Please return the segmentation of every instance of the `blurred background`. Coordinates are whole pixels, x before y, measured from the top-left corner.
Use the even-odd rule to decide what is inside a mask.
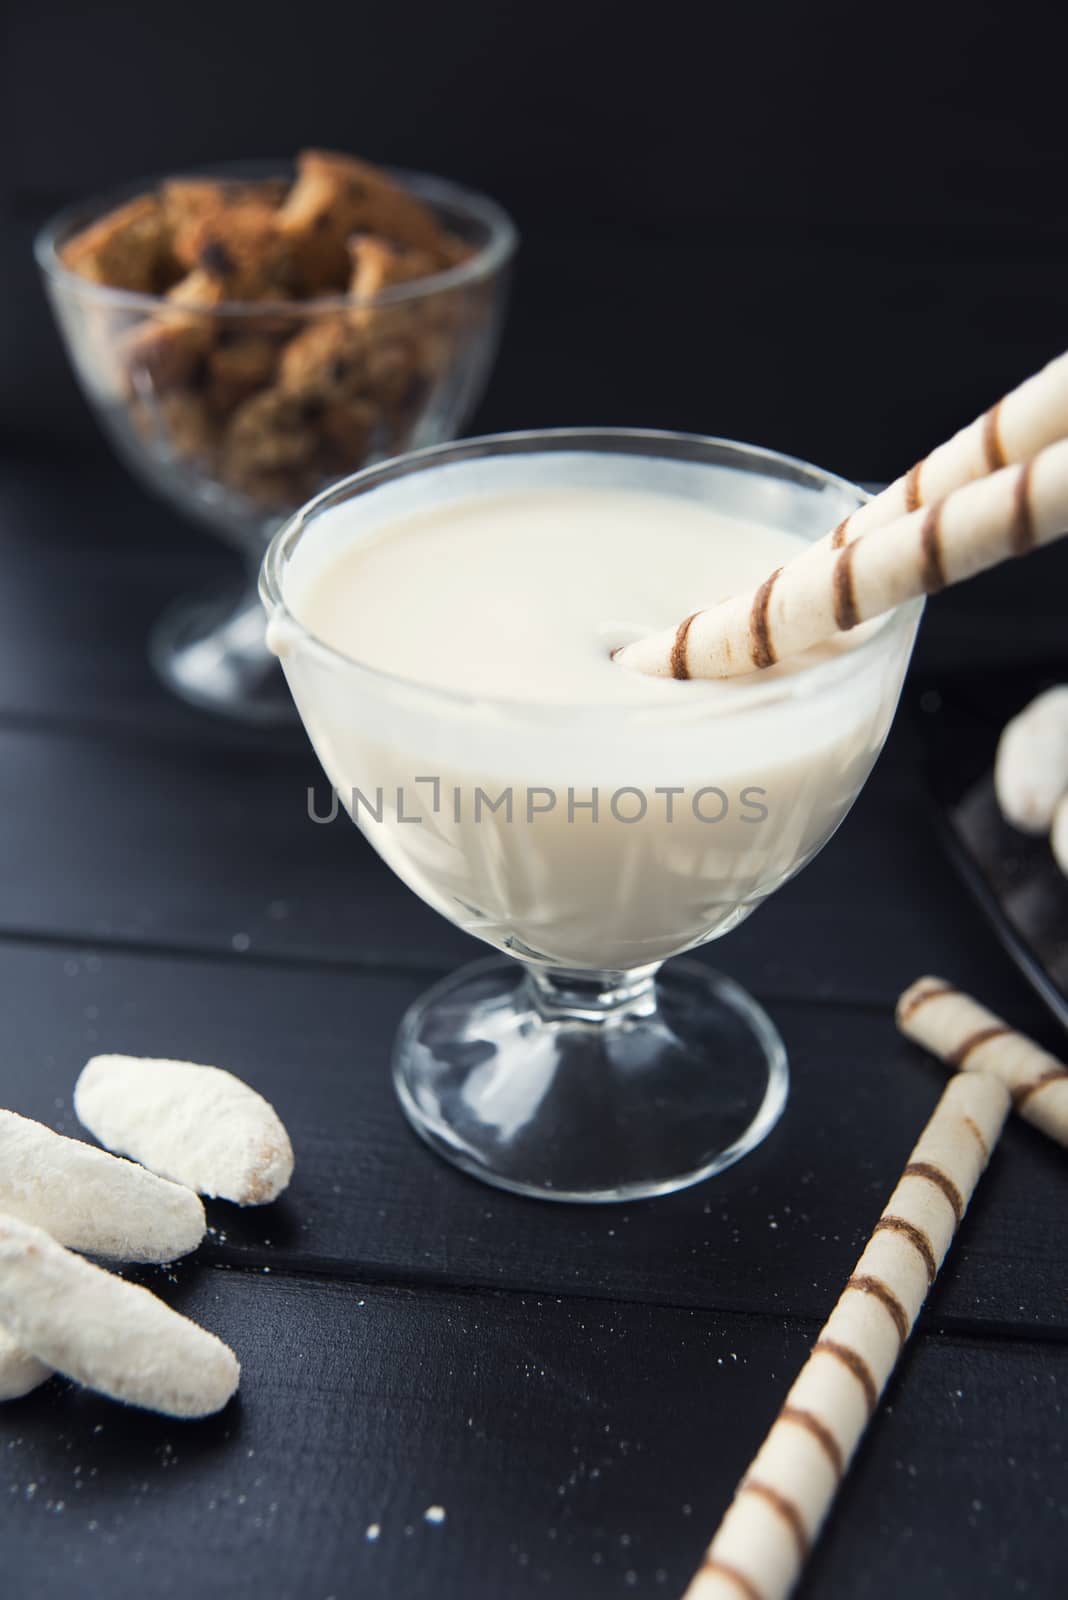
[[[983,3],[866,8],[840,0],[634,7],[607,0],[323,5],[322,0],[120,5],[80,0],[7,0],[0,103],[5,123],[2,201],[0,411],[4,442],[21,454],[106,450],[70,376],[31,265],[32,232],[61,203],[120,181],[229,157],[288,154],[310,143],[443,173],[489,191],[513,213],[524,236],[510,320],[493,383],[471,430],[542,424],[645,424],[718,432],[782,448],[859,478],[886,478],[1068,343],[1068,133],[1062,5]]]

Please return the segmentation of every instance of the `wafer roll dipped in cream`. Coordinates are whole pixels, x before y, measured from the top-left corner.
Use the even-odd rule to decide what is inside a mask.
[[[941,444],[878,495],[842,521],[824,541],[838,548],[875,528],[882,527],[911,511],[938,501],[964,485],[1014,463],[1023,462],[1068,434],[1068,351],[1001,398],[993,407]]]
[[[135,1159],[153,1172],[209,1196],[226,1199],[243,1206],[270,1203],[289,1185],[294,1163],[290,1139],[274,1108],[248,1085],[224,1069],[187,1062],[115,1055],[93,1057],[81,1072],[75,1088],[74,1107],[80,1122],[108,1149]]]
[[[171,1309],[145,1288],[126,1282],[61,1247],[45,1231],[0,1213],[0,1322],[20,1347],[64,1375],[113,1399],[180,1418],[202,1417],[222,1409],[237,1389],[241,1369],[232,1351],[216,1337]]]
[[[939,977],[921,977],[902,994],[896,1006],[896,1021],[902,1033],[936,1055],[956,1071],[987,1073],[1000,1079],[1009,1091],[1015,1112],[1062,1145],[1068,1146],[1068,1067],[983,1006]]]
[[[6,1329],[0,1326],[0,1401],[22,1398],[48,1379],[52,1374],[52,1368],[20,1348]]]
[[[133,1163],[61,1135],[39,1123],[9,1111],[0,1111],[0,1210],[47,1230],[57,1241],[73,1249],[126,1262],[168,1262],[188,1254],[201,1243],[207,1226],[202,1203],[189,1188],[165,1180]]]
[[[630,643],[613,652],[616,662],[650,675],[680,678],[727,678],[760,670],[921,595],[933,593],[1012,557],[1024,554],[1068,532],[1068,440],[1061,440],[1021,465],[1005,468],[844,546],[816,545],[774,572],[755,589],[685,618],[678,626]]]
[[[1007,1090],[998,1079],[972,1073],[952,1079],[919,1140],[861,1258],[733,1499],[684,1600],[782,1600],[794,1588],[861,1436],[871,1418],[1001,1130],[1010,1104]]]

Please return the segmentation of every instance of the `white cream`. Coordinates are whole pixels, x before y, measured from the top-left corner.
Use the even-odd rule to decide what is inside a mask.
[[[856,651],[870,627],[751,680],[693,684],[643,678],[612,664],[610,648],[759,580],[830,524],[821,496],[772,485],[760,505],[803,531],[740,520],[707,501],[716,474],[673,463],[639,465],[655,489],[635,478],[584,485],[547,456],[424,473],[325,513],[305,533],[286,572],[286,606],[325,645],[375,672],[349,666],[277,619],[271,632],[313,743],[333,784],[375,847],[412,888],[459,925],[499,946],[570,968],[626,969],[655,961],[732,928],[822,845],[847,810],[873,763],[893,713],[912,633]],[[846,653],[857,670],[837,670],[829,658]],[[731,506],[733,474],[724,474],[722,499]]]
[[[447,689],[546,703],[612,705],[643,698],[669,702],[678,696],[678,687],[620,671],[610,660],[610,648],[674,623],[690,612],[745,589],[805,547],[806,541],[782,530],[738,521],[683,499],[639,491],[546,488],[464,501],[416,512],[375,538],[344,550],[308,589],[300,616],[318,637],[354,659],[388,672]],[[843,647],[835,643],[806,653],[790,665],[795,670]]]

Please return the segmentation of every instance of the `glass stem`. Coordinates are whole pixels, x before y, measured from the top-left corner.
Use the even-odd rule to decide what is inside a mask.
[[[535,1006],[546,1020],[558,1019],[612,1025],[651,1015],[656,1009],[655,979],[661,963],[657,962],[644,967],[623,971],[572,970],[560,968],[528,967],[528,981]]]

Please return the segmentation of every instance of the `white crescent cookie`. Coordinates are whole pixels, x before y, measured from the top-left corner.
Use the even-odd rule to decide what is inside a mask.
[[[80,1121],[107,1149],[127,1155],[160,1175],[209,1196],[227,1199],[243,1206],[271,1203],[288,1185],[293,1171],[293,1152],[287,1132],[271,1104],[236,1076],[219,1068],[187,1062],[104,1054],[90,1059],[75,1085],[74,1106]]]
[[[182,1418],[204,1417],[220,1410],[236,1391],[241,1371],[235,1355],[222,1341],[166,1306],[147,1289],[128,1283],[63,1248],[42,1230],[10,1216],[0,1215],[0,1322],[19,1346],[67,1377],[119,1401]]]
[[[21,1349],[4,1327],[0,1326],[0,1401],[20,1398],[29,1393],[51,1376],[52,1370],[48,1365]]]
[[[45,1229],[63,1245],[85,1252],[131,1262],[166,1262],[187,1254],[200,1245],[206,1226],[202,1203],[189,1188],[164,1180],[130,1161],[120,1160],[78,1140],[67,1138],[36,1122],[9,1111],[0,1111],[0,1211]]]
[[[1007,724],[999,741],[995,765],[995,787],[999,806],[1006,820],[1024,832],[1038,835],[1049,832],[1060,801],[1068,794],[1068,685],[1061,685],[1041,694]]]
[[[1055,860],[1063,873],[1068,877],[1068,793],[1066,793],[1060,802],[1054,815],[1050,838],[1051,846]]]

